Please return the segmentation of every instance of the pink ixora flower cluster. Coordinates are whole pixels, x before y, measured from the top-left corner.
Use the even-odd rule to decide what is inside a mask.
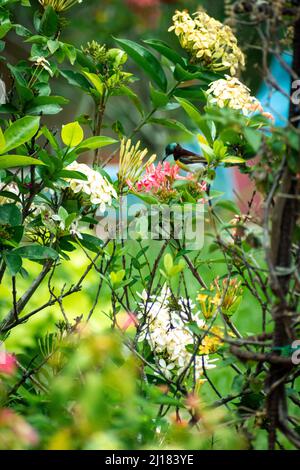
[[[135,190],[140,191],[151,192],[156,192],[162,190],[171,190],[173,184],[175,180],[186,180],[187,178],[179,175],[180,168],[176,164],[171,166],[169,162],[165,162],[163,163],[159,162],[157,166],[153,164],[147,166],[145,174],[141,180],[136,183]]]

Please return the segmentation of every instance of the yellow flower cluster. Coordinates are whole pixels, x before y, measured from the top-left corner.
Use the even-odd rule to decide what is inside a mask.
[[[228,107],[233,109],[242,111],[246,115],[256,112],[262,113],[263,109],[260,102],[250,94],[250,89],[236,78],[225,74],[225,78],[217,80],[211,83],[207,91],[209,102],[215,104],[221,108]]]
[[[225,70],[229,70],[231,75],[235,75],[238,69],[245,65],[245,60],[244,55],[237,44],[237,40],[230,27],[225,25],[211,17],[201,10],[193,14],[191,18],[187,10],[177,11],[173,17],[173,26],[169,27],[169,31],[174,31],[179,38],[182,48],[188,52],[193,63],[199,63],[211,70],[218,72]]]
[[[223,337],[223,333],[221,329],[217,326],[213,326],[213,327],[209,329],[209,330],[201,342],[201,344],[199,348],[199,352],[200,354],[204,354],[206,355],[215,353],[220,347],[223,343],[222,339]]]
[[[242,295],[241,282],[235,278],[228,280],[227,278],[223,280],[221,284],[220,283],[219,278],[216,278],[210,287],[211,294],[203,291],[198,294],[197,300],[199,301],[202,313],[205,319],[210,319],[216,312],[219,307],[224,315],[232,315],[237,308],[240,302]]]
[[[201,311],[205,319],[208,319],[212,317],[216,311],[220,303],[220,297],[218,291],[215,295],[210,295],[206,293],[200,292],[197,298],[199,302],[201,307]],[[211,287],[212,294],[214,289],[213,284]]]

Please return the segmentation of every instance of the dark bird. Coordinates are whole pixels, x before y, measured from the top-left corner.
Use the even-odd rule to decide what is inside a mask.
[[[192,172],[196,173],[203,169],[207,165],[207,161],[204,157],[193,152],[185,149],[178,143],[172,143],[166,146],[165,153],[165,157],[163,158],[163,162],[168,156],[173,156],[175,162],[179,167],[188,172]]]

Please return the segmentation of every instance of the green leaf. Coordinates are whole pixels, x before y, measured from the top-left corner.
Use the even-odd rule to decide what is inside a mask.
[[[150,97],[153,104],[155,108],[160,108],[166,106],[169,100],[169,98],[167,94],[155,89],[150,83]]]
[[[179,97],[184,98],[190,100],[195,100],[203,102],[206,102],[206,98],[204,93],[200,86],[198,85],[194,85],[192,86],[188,86],[176,88],[173,93],[173,95]]]
[[[40,132],[41,132],[49,142],[53,149],[57,150],[58,152],[59,146],[59,145],[56,139],[49,130],[46,126],[43,126],[43,127]]]
[[[130,193],[135,195],[136,196],[144,202],[148,204],[157,204],[159,203],[158,199],[157,199],[153,196],[141,193],[136,192],[134,191],[130,191]]]
[[[60,70],[60,74],[67,80],[70,85],[79,87],[81,89],[85,91],[88,91],[90,87],[90,83],[89,82],[81,73],[75,72],[71,70]]]
[[[91,58],[80,50],[81,49],[76,49],[76,63],[83,68],[85,68],[89,70],[91,72],[97,73],[97,66],[96,66]]]
[[[81,153],[87,150],[90,150],[100,148],[117,143],[118,141],[112,138],[104,136],[96,136],[83,140],[77,148],[75,153]]]
[[[195,124],[201,131],[207,140],[208,142],[212,143],[211,132],[209,127],[207,123],[203,118],[195,106],[187,100],[186,99],[177,97],[176,99],[189,116],[194,122]]]
[[[76,58],[77,54],[76,52],[76,48],[73,46],[68,44],[64,44],[63,43],[62,48],[64,52],[68,58],[70,62],[71,65],[74,65]]]
[[[47,6],[44,11],[43,15],[40,22],[39,28],[39,32],[48,37],[54,36],[57,33],[59,25],[59,20],[58,16],[52,7],[53,6]]]
[[[18,254],[11,252],[7,252],[6,254],[5,252],[4,258],[9,271],[9,274],[12,276],[16,276],[16,275],[20,270],[22,266],[22,259]]]
[[[188,81],[195,80],[195,79],[209,83],[219,78],[222,78],[222,75],[210,72],[197,66],[191,67],[193,66],[189,66],[188,69],[184,68],[178,63],[175,67],[174,74],[174,78],[179,81]]]
[[[53,40],[49,39],[47,42],[47,46],[51,54],[54,54],[56,50],[60,47],[60,44],[58,40]]]
[[[30,157],[19,155],[9,154],[7,155],[0,155],[0,169],[5,169],[19,167],[23,167],[33,165],[43,165],[45,164],[41,161],[37,159]]]
[[[13,250],[13,253],[25,258],[32,260],[52,259],[54,260],[58,258],[58,254],[54,249],[36,244],[31,244],[33,245],[29,245],[17,248],[18,249]]]
[[[6,198],[10,199],[17,202],[21,202],[19,197],[14,193],[10,191],[2,190],[0,192],[0,196]]]
[[[0,205],[0,224],[3,225],[17,226],[21,224],[22,222],[22,217],[21,213],[19,209],[15,204],[11,203],[10,204],[6,204]]]
[[[144,114],[143,107],[141,101],[136,93],[135,93],[128,87],[124,85],[121,85],[116,89],[111,92],[112,97],[113,96],[126,96],[129,98],[140,113],[142,115]]]
[[[158,85],[161,90],[166,91],[167,89],[167,80],[163,69],[160,63],[157,58],[144,47],[139,44],[129,40],[123,39],[115,39],[116,41],[127,53],[145,72],[149,76],[152,81]]]
[[[239,393],[243,390],[244,384],[244,379],[243,375],[236,375],[233,380],[231,390],[233,391],[231,392]]]
[[[200,336],[204,333],[203,332],[199,327],[196,321],[192,321],[187,324],[187,325],[190,331],[195,334],[195,335]]]
[[[185,60],[175,51],[166,43],[163,41],[155,39],[149,39],[142,41],[157,51],[163,56],[165,57],[176,65],[178,63],[183,67],[185,67]]]
[[[69,147],[74,147],[78,145],[82,142],[84,135],[82,127],[81,127],[77,121],[67,124],[62,126],[61,135],[61,136],[63,143]]]
[[[229,156],[222,159],[220,160],[224,163],[236,164],[245,163],[246,160],[240,157],[233,156]]]
[[[4,37],[9,31],[12,27],[12,25],[9,18],[4,19],[6,20],[1,19],[0,32],[0,39]]]
[[[6,142],[5,139],[2,129],[0,127],[0,154],[3,148],[4,150]]]
[[[258,131],[250,128],[244,128],[243,131],[245,138],[254,151],[255,152],[257,152],[259,149],[261,145],[262,138],[262,134]]]
[[[0,113],[3,114],[12,114],[17,113],[17,108],[16,108],[10,104],[1,104],[0,107]]]
[[[101,248],[102,244],[102,242],[99,238],[89,234],[85,233],[81,233],[82,239],[80,240],[80,244],[81,244],[86,248],[91,251],[95,253],[98,253]]]
[[[93,86],[98,92],[100,95],[101,96],[102,96],[104,89],[104,85],[102,81],[98,75],[94,73],[90,73],[85,71],[83,71],[84,74],[88,79]]]
[[[47,115],[51,115],[59,113],[62,109],[61,105],[68,104],[69,100],[63,97],[59,96],[39,96],[28,102],[28,103],[25,109],[26,113],[39,115],[42,114]]]
[[[216,202],[215,206],[217,206],[229,211],[235,214],[239,214],[240,212],[240,210],[234,202],[229,200],[220,200]]]
[[[71,170],[64,169],[57,173],[57,177],[65,178],[70,179],[75,179],[87,181],[87,176],[80,172],[79,171]]]
[[[193,133],[186,128],[182,123],[173,119],[156,118],[152,118],[147,122],[151,123],[167,127],[168,128],[186,133],[191,136],[194,137],[194,133]]]
[[[121,283],[125,275],[125,271],[126,270],[122,269],[117,272],[112,271],[110,274],[110,278],[113,285],[117,285]]]
[[[39,128],[39,124],[40,118],[33,116],[26,116],[14,122],[9,128],[5,130],[4,135],[5,140],[6,144],[4,148],[2,148],[1,153],[7,152],[18,147],[24,143],[29,141],[37,132]]]

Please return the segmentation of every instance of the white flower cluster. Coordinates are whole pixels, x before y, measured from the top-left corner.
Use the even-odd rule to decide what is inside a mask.
[[[227,107],[238,110],[242,110],[243,114],[248,115],[254,112],[262,112],[263,109],[260,103],[255,97],[251,96],[250,89],[243,84],[235,77],[225,75],[225,79],[220,79],[211,83],[207,91],[210,102],[222,108]]]
[[[185,348],[189,345],[193,345],[194,341],[193,335],[186,324],[191,321],[196,321],[200,329],[205,327],[205,321],[199,318],[199,314],[190,313],[195,306],[183,298],[179,298],[178,305],[172,305],[172,299],[171,292],[168,287],[164,286],[159,296],[152,296],[148,299],[145,290],[141,295],[140,312],[138,316],[139,321],[143,322],[141,330],[138,335],[138,342],[146,340],[149,344],[157,359],[158,365],[161,371],[167,378],[171,378],[173,374],[178,375],[190,366],[195,368],[196,378],[199,378],[203,372],[203,364],[206,369],[210,369],[215,367],[214,360],[209,359],[209,355],[195,356],[195,360],[191,365],[192,354]]]
[[[77,171],[83,174],[87,177],[87,180],[69,179],[70,183],[70,189],[75,193],[83,193],[89,197],[91,203],[99,206],[100,212],[105,212],[106,208],[106,205],[110,206],[112,202],[112,197],[117,198],[117,194],[113,186],[98,172],[90,168],[88,165],[74,161],[73,163],[69,165],[66,169],[68,170]]]

